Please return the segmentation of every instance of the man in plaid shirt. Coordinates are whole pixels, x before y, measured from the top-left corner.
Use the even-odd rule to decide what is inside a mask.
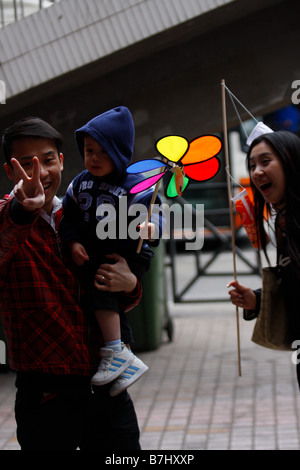
[[[5,130],[2,139],[3,151],[6,161],[4,167],[8,177],[14,184],[13,193],[0,201],[0,300],[1,314],[8,347],[10,367],[17,372],[16,384],[17,390],[15,411],[17,426],[17,437],[22,449],[100,450],[139,449],[139,432],[134,406],[126,390],[115,398],[109,396],[108,389],[110,385],[91,390],[90,379],[99,361],[97,354],[101,340],[92,316],[85,315],[84,298],[79,284],[62,252],[57,230],[62,214],[61,201],[55,196],[60,185],[63,166],[63,156],[61,152],[61,135],[49,124],[38,118],[27,118],[15,123]],[[116,255],[116,264],[101,265],[94,280],[100,290],[123,291],[124,312],[138,303],[141,295],[141,287],[124,259]],[[107,280],[106,285],[96,283],[104,276]]]

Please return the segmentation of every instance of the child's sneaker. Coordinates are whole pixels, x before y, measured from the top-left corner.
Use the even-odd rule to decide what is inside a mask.
[[[135,355],[133,362],[127,368],[117,379],[112,386],[109,391],[110,396],[115,396],[121,393],[135,382],[148,370],[148,366],[145,364],[138,358]]]
[[[96,386],[100,386],[110,382],[116,379],[134,360],[134,356],[132,352],[128,350],[126,346],[122,343],[122,351],[115,351],[109,348],[104,347],[100,350],[102,358],[97,373],[91,378],[91,383]]]

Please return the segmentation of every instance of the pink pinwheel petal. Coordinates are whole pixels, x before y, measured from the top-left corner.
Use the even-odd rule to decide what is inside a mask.
[[[159,179],[163,177],[165,173],[159,173],[159,174],[146,179],[143,181],[134,186],[130,191],[131,194],[135,194],[141,192],[155,184]]]

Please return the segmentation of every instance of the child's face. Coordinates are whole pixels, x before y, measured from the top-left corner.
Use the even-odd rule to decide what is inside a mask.
[[[84,160],[86,169],[96,177],[103,177],[113,172],[115,168],[114,164],[112,160],[101,146],[91,136],[85,136],[84,139]]]

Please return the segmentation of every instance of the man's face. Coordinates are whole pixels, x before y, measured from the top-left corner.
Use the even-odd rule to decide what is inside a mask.
[[[40,180],[43,186],[45,194],[45,202],[43,209],[49,214],[51,213],[53,206],[53,199],[56,194],[61,182],[61,172],[63,169],[63,155],[58,153],[55,143],[52,139],[42,138],[25,137],[12,142],[12,147],[11,158],[16,158],[30,178],[32,174],[32,160],[34,156],[38,157],[40,166]],[[9,179],[13,181],[15,185],[18,181],[18,178],[13,168],[9,165],[5,163],[5,169]]]

